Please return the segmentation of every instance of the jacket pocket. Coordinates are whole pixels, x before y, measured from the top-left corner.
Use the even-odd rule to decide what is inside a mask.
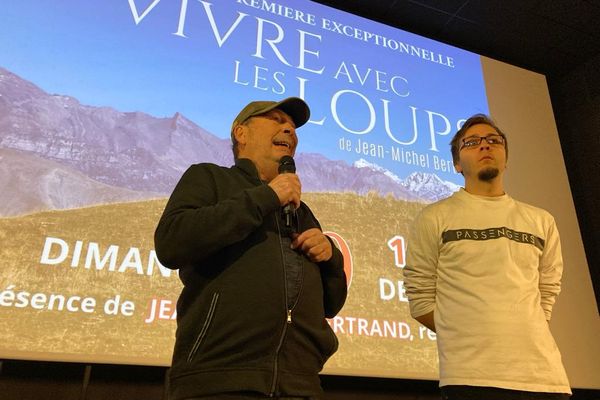
[[[212,299],[209,308],[208,312],[203,325],[197,337],[191,350],[190,351],[187,359],[188,363],[192,361],[199,348],[203,341],[210,327],[215,312],[219,297],[219,293],[213,293]]]

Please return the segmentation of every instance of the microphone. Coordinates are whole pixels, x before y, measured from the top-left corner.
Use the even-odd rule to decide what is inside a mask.
[[[293,157],[287,155],[280,158],[278,172],[279,174],[288,173],[296,173],[296,168],[295,163]],[[283,207],[283,213],[285,221],[285,226],[290,228],[291,224],[292,217],[295,213],[295,210],[292,204],[289,203]]]

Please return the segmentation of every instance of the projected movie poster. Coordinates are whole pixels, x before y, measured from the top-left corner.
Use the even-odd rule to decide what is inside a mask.
[[[339,352],[327,363],[325,372],[356,375],[437,378],[436,336],[411,319],[402,281],[406,242],[412,220],[423,206],[452,194],[463,181],[453,169],[448,140],[466,117],[488,110],[479,56],[308,1],[204,0],[135,0],[42,2],[22,0],[3,4],[0,19],[0,259],[0,357],[9,358],[169,365],[176,326],[175,305],[181,286],[177,273],[161,266],[153,249],[153,232],[172,189],[189,164],[205,162],[229,166],[233,161],[229,136],[232,119],[248,101],[302,96],[312,108],[311,120],[300,129],[296,163],[303,186],[303,198],[345,255],[350,295],[341,313],[329,322],[340,340]]]

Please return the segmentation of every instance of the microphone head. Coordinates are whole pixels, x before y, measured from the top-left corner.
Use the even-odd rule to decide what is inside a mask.
[[[296,172],[296,168],[295,163],[293,157],[287,155],[282,157],[281,158],[279,162],[278,172],[279,174],[284,173],[294,173]]]

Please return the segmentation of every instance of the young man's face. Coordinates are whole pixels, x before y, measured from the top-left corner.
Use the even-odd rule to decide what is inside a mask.
[[[294,123],[290,116],[278,109],[274,109],[264,114],[252,117],[243,125],[239,126],[235,132],[237,140],[239,144],[239,158],[247,158],[251,160],[260,167],[272,168],[274,162],[277,167],[280,159],[285,155],[294,156],[298,141]]]
[[[459,144],[459,160],[455,167],[458,172],[462,172],[466,180],[492,181],[497,177],[501,177],[506,167],[506,153],[504,139],[494,128],[489,125],[483,123],[471,126],[465,133]],[[484,139],[478,144],[475,143],[479,140],[477,137],[484,138],[488,138],[491,143]]]

